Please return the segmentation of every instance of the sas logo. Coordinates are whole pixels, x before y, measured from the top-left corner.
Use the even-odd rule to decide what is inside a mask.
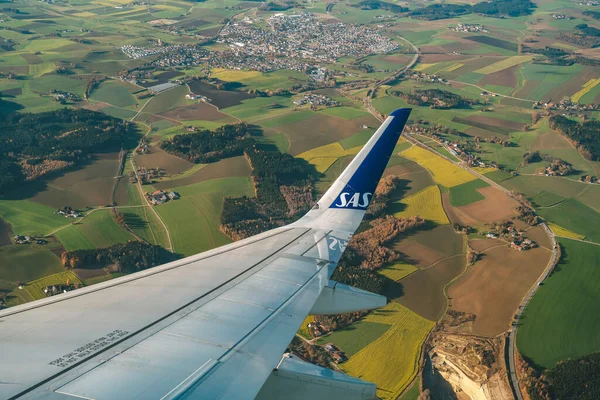
[[[351,208],[366,209],[368,206],[372,197],[372,193],[357,193],[351,194],[347,192],[342,192],[334,204],[334,208]]]

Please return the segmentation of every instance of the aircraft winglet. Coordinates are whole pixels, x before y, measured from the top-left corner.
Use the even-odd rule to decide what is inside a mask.
[[[366,210],[382,175],[411,112],[410,108],[400,108],[391,113],[371,138],[318,203],[320,208],[349,208]]]

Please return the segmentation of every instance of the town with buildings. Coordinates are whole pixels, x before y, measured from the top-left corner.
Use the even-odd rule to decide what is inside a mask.
[[[193,66],[205,63],[212,67],[235,69],[247,69],[268,72],[280,69],[287,69],[307,72],[317,68],[324,64],[333,63],[339,58],[347,56],[361,56],[371,54],[385,54],[400,47],[389,38],[368,27],[342,23],[325,24],[311,13],[304,12],[297,14],[276,14],[263,21],[267,23],[267,28],[258,27],[252,20],[247,17],[240,21],[232,20],[219,32],[215,42],[227,45],[227,50],[217,51],[208,51],[199,46],[183,45],[166,45],[159,43],[151,47],[144,47],[125,45],[118,48],[130,58],[137,59],[160,55],[148,64],[157,67]]]
[[[176,200],[180,198],[180,194],[174,191],[170,191],[166,192],[161,190],[157,190],[151,193],[146,193],[146,197],[152,205],[164,204],[170,200]]]

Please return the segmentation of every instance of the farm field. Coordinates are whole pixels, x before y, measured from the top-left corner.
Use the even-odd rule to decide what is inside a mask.
[[[398,286],[393,286],[387,295],[395,302],[399,303],[425,318],[429,320],[439,320],[446,310],[447,303],[446,294],[446,287],[449,283],[463,272],[465,268],[465,258],[463,254],[443,258],[430,266],[419,270],[403,279],[398,282]]]
[[[450,197],[452,206],[458,207],[467,205],[485,199],[485,197],[479,192],[475,189],[481,189],[490,185],[479,179],[476,180],[472,181],[450,188]]]
[[[597,318],[590,318],[591,315],[597,315],[600,311],[597,291],[595,286],[600,278],[600,247],[567,239],[559,239],[562,251],[562,257],[554,272],[546,279],[526,308],[517,336],[517,346],[521,354],[532,361],[533,365],[541,369],[550,369],[560,361],[600,351],[600,338],[596,334],[599,322]]]
[[[20,245],[16,244],[0,247],[0,282],[8,282],[10,286],[15,287],[17,282],[27,282],[35,280],[45,276],[63,271],[59,257],[43,245]]]
[[[600,214],[579,201],[575,199],[569,199],[551,208],[543,208],[539,209],[539,214],[544,218],[553,223],[569,230],[585,236],[587,240],[600,243]]]
[[[54,285],[67,284],[67,283],[79,286],[83,286],[81,280],[71,271],[66,271],[47,276],[27,283],[24,290],[27,292],[32,299],[37,300],[46,298],[42,288]]]
[[[225,244],[229,243],[230,239],[219,231],[223,200],[225,196],[239,197],[244,195],[254,197],[254,190],[249,178],[239,177],[231,177],[210,180],[191,185],[173,188],[181,195],[180,199],[160,205],[155,208],[158,213],[165,222],[171,234],[175,252],[187,256]],[[196,221],[191,225],[189,221]]]
[[[469,268],[468,272],[461,277],[449,287],[448,295],[452,298],[452,308],[456,310],[475,314],[476,318],[472,325],[472,333],[484,336],[493,337],[509,329],[514,313],[522,298],[535,282],[545,268],[550,258],[550,251],[542,248],[536,248],[521,252],[510,248],[504,243],[492,239],[470,240],[471,245],[483,254],[482,258]]]
[[[56,209],[51,207],[28,200],[0,200],[0,217],[5,221],[10,224],[14,233],[24,235],[46,235],[59,228],[69,225],[73,221],[55,213]]]
[[[437,224],[448,224],[449,221],[444,211],[441,200],[441,194],[439,188],[436,186],[431,186],[411,196],[405,198],[395,203],[393,209],[400,209],[400,211],[394,212],[394,215],[399,218],[405,218],[413,216],[420,216],[420,217]]]
[[[421,166],[427,169],[432,174],[433,178],[437,183],[450,188],[476,179],[475,176],[463,169],[418,146],[414,146],[409,149],[402,152],[401,155],[416,162]]]
[[[433,322],[423,318],[399,304],[392,302],[380,310],[376,310],[362,320],[366,322],[391,325],[382,335],[350,358],[342,367],[349,374],[374,383],[378,386],[378,396],[383,399],[395,399],[416,376],[421,346],[427,334],[434,326]],[[402,346],[397,345],[402,342]]]
[[[131,234],[117,223],[113,217],[110,209],[102,209],[95,211],[90,211],[86,217],[66,228],[57,231],[55,235],[67,250],[90,249],[108,247],[118,243],[122,243],[135,239]]]

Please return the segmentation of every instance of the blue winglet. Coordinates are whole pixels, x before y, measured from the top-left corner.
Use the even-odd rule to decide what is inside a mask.
[[[395,146],[409,117],[411,110],[410,108],[401,108],[392,112],[380,127],[381,133],[377,132],[378,138],[373,137],[374,145],[369,141],[363,150],[358,154],[356,158],[360,158],[364,150],[368,152],[362,161],[357,167],[345,186],[335,200],[331,203],[330,208],[347,208],[364,210],[368,207],[379,181],[386,167]]]

